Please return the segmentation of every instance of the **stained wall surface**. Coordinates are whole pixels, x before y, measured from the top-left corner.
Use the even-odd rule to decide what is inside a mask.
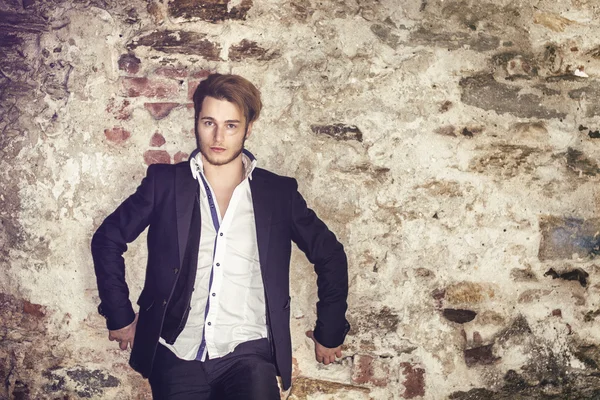
[[[302,195],[345,244],[350,262],[349,319],[353,326],[340,362],[327,367],[314,363],[311,342],[303,334],[315,323],[316,278],[303,254],[295,249],[291,268],[294,386],[282,396],[294,399],[586,399],[600,396],[600,265],[595,259],[600,250],[600,163],[600,4],[594,0],[290,0],[91,0],[63,1],[1,0],[0,5],[0,377],[0,399],[150,399],[148,384],[127,366],[128,355],[108,341],[104,319],[97,314],[98,297],[89,246],[93,230],[139,184],[148,164],[184,162],[194,148],[192,91],[212,71],[241,74],[261,88],[265,109],[247,145],[265,169],[298,178]],[[143,234],[126,252],[127,276],[134,302],[143,284],[146,253]]]

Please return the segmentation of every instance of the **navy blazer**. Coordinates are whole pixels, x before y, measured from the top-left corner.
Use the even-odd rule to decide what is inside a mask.
[[[106,317],[108,329],[115,330],[129,325],[135,318],[125,278],[125,267],[122,255],[133,240],[147,228],[148,261],[144,286],[138,301],[140,308],[134,343],[129,364],[146,378],[150,375],[157,345],[165,319],[165,315],[180,273],[191,229],[201,229],[191,225],[193,207],[198,204],[195,200],[199,190],[198,182],[192,177],[189,162],[174,165],[156,164],[149,166],[146,176],[134,194],[129,197],[103,222],[94,235],[91,246],[100,298],[99,312]],[[348,286],[347,259],[343,248],[334,235],[307,205],[298,191],[296,179],[276,175],[263,169],[255,168],[250,181],[255,216],[260,265],[265,291],[270,337],[277,369],[285,390],[291,385],[292,353],[290,324],[289,270],[292,240],[305,253],[317,273],[318,296],[315,338],[324,346],[332,348],[342,344],[349,329],[346,317]]]

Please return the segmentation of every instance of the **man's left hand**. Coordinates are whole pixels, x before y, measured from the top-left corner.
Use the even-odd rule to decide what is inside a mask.
[[[328,348],[322,345],[315,339],[313,331],[310,330],[306,332],[306,336],[312,339],[315,345],[315,357],[317,362],[327,365],[336,361],[336,357],[341,359],[342,355],[341,346],[334,348]]]

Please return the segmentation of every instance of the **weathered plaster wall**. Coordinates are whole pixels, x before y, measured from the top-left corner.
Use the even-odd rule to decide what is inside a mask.
[[[150,399],[147,384],[126,366],[128,356],[108,340],[103,319],[95,312],[98,300],[89,248],[91,234],[105,216],[136,188],[150,162],[174,163],[186,159],[194,146],[190,92],[210,70],[245,75],[263,90],[265,110],[248,145],[266,169],[297,177],[306,199],[346,244],[350,262],[349,318],[353,325],[342,362],[325,368],[314,363],[311,344],[303,333],[313,325],[316,293],[309,264],[298,251],[293,255],[292,306],[295,365],[291,399],[586,399],[600,396],[599,266],[595,258],[600,251],[600,196],[598,192],[600,144],[600,6],[596,0],[422,0],[204,0],[139,1],[99,0],[61,1],[1,0],[0,5],[0,343],[0,398],[23,399],[91,398]],[[126,254],[133,301],[141,289],[145,259],[143,237]]]

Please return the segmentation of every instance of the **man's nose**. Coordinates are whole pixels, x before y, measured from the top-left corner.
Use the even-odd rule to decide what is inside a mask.
[[[223,141],[225,134],[225,127],[221,126],[217,126],[214,131],[214,139],[217,143],[221,143]]]

